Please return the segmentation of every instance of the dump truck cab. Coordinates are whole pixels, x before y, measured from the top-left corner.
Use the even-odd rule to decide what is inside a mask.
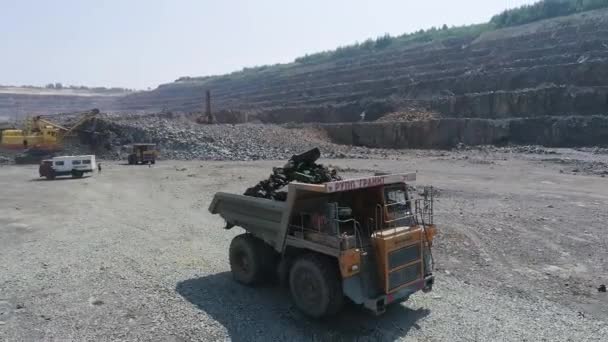
[[[392,174],[317,184],[289,183],[286,202],[222,193],[217,193],[209,209],[213,213],[218,213],[226,220],[227,228],[241,225],[248,233],[236,237],[231,247],[231,268],[236,280],[251,285],[260,275],[248,277],[242,274],[251,274],[252,265],[261,272],[278,272],[279,278],[288,285],[296,306],[309,316],[318,317],[338,312],[344,296],[378,314],[384,312],[386,305],[403,301],[418,290],[431,291],[434,282],[431,248],[436,229],[433,223],[433,205],[432,190],[427,190],[418,198],[412,198],[408,192],[408,183],[415,181],[416,174]],[[252,260],[248,260],[247,249],[252,250]]]
[[[156,144],[150,143],[137,143],[131,145],[131,152],[128,156],[128,162],[130,165],[139,164],[155,164],[158,153]]]

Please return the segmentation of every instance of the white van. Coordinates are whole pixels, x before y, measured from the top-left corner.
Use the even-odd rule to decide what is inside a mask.
[[[80,156],[65,156],[55,157],[51,159],[43,160],[40,165],[39,170],[40,177],[45,177],[48,179],[53,179],[58,176],[63,176],[70,175],[74,178],[81,178],[85,173],[92,172],[96,167],[95,155],[82,155]]]

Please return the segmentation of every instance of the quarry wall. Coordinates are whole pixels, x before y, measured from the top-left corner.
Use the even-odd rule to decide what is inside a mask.
[[[515,144],[535,144],[554,147],[589,146],[608,145],[608,116],[570,116],[568,117],[546,117],[503,119],[482,119],[474,118],[466,119],[450,118],[409,122],[355,123],[326,124],[320,125],[328,134],[331,140],[336,143],[370,147],[385,148],[451,148],[461,143],[468,145],[479,145],[492,144],[496,145]]]

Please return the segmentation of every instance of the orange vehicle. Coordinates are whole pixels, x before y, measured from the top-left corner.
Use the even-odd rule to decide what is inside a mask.
[[[432,189],[427,189],[421,198],[412,198],[408,192],[408,184],[416,179],[416,174],[392,174],[318,184],[288,183],[286,202],[226,193],[216,193],[209,209],[211,213],[221,215],[227,223],[226,228],[241,226],[247,233],[236,236],[230,245],[229,258],[233,277],[240,283],[253,285],[270,274],[276,273],[281,280],[288,285],[296,307],[309,316],[318,317],[338,313],[345,297],[377,314],[383,313],[387,305],[403,301],[417,291],[431,292],[434,280],[431,247],[436,228],[433,222],[433,204]]]
[[[156,144],[150,143],[136,143],[132,145],[132,152],[128,156],[128,164],[132,165],[137,164],[155,164],[158,153]]]

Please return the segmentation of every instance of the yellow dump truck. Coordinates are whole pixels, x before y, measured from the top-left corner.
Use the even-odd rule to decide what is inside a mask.
[[[150,143],[136,143],[131,145],[131,152],[127,158],[128,164],[132,165],[139,164],[155,164],[158,153],[156,144]]]
[[[415,180],[416,174],[394,174],[316,184],[289,182],[286,202],[221,192],[215,195],[209,208],[210,212],[225,218],[227,229],[238,225],[247,231],[232,240],[229,251],[230,267],[235,280],[246,285],[253,285],[276,273],[281,281],[288,286],[296,307],[309,316],[318,317],[338,313],[345,297],[377,314],[383,313],[387,305],[403,301],[417,291],[431,291],[434,280],[431,247],[436,228],[433,222],[433,204],[432,189],[417,198],[409,196],[407,184]]]

